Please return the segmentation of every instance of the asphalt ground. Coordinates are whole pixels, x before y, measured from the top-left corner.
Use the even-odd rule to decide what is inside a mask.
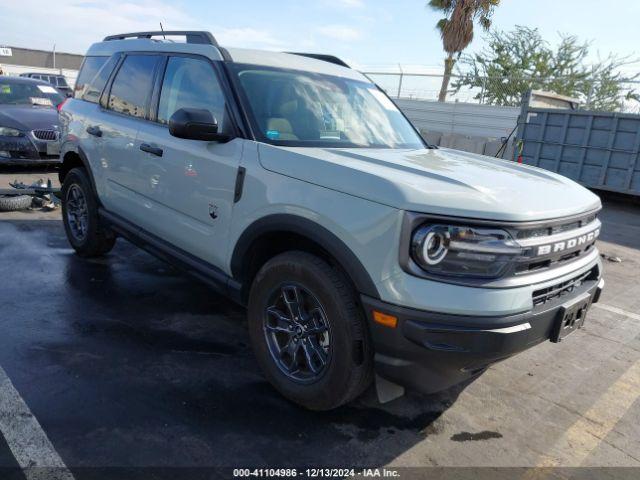
[[[590,310],[586,325],[559,344],[545,343],[495,366],[470,385],[431,396],[412,394],[380,406],[371,390],[351,405],[327,413],[308,412],[281,398],[263,378],[250,351],[244,311],[196,281],[120,239],[106,258],[89,260],[78,258],[67,244],[58,211],[0,214],[0,374],[0,430],[0,479],[16,474],[10,467],[31,465],[29,476],[51,466],[55,478],[124,478],[122,470],[145,479],[166,471],[173,478],[194,478],[221,471],[229,477],[234,467],[370,467],[411,468],[401,473],[447,473],[432,467],[492,467],[487,474],[526,477],[544,472],[557,476],[558,471],[539,468],[580,467],[560,474],[566,477],[596,472],[594,478],[639,478],[640,469],[640,206],[606,200],[599,248],[604,255],[606,288],[600,303]],[[497,467],[519,467],[525,470],[493,470]]]
[[[4,438],[0,438],[0,468],[17,468],[18,464],[14,457],[12,452]]]

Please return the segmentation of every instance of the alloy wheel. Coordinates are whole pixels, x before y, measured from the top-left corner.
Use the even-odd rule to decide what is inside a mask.
[[[271,296],[264,314],[263,330],[272,359],[283,373],[289,378],[300,383],[313,383],[323,375],[328,367],[331,355],[331,344],[330,327],[325,311],[319,300],[305,287],[295,284],[282,284]]]
[[[67,193],[66,200],[66,214],[70,230],[74,238],[79,241],[83,241],[87,235],[89,214],[88,216],[88,208],[85,195],[81,188],[77,185],[73,183],[70,187]]]

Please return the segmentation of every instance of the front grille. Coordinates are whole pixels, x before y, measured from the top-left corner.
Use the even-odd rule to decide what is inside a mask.
[[[552,258],[549,258],[541,260],[534,260],[518,264],[515,270],[515,274],[519,275],[538,272],[544,270],[561,266],[569,262],[574,261],[588,253],[591,252],[595,244],[595,240],[590,244],[585,247],[586,248],[576,250],[562,255],[557,255]]]
[[[543,237],[578,229],[591,223],[597,218],[597,214],[593,213],[582,218],[564,223],[535,228],[528,228],[518,229],[515,238],[520,239],[526,239]]]
[[[580,219],[565,223],[547,226],[534,230],[530,229],[512,232],[512,234],[528,252],[515,268],[514,275],[524,275],[558,267],[577,260],[592,252],[600,230],[600,223],[595,214],[591,214]]]
[[[597,280],[598,274],[598,267],[596,266],[590,270],[571,279],[542,289],[537,290],[532,293],[532,299],[534,307],[537,306],[542,305],[554,299],[560,298],[573,292],[588,281]]]
[[[58,139],[58,132],[55,130],[33,130],[33,133],[34,137],[40,140],[49,141],[54,141]]]

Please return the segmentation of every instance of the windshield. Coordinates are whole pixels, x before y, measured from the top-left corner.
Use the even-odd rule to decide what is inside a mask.
[[[56,89],[49,85],[23,82],[14,82],[4,79],[0,79],[0,105],[34,105],[50,107],[56,106],[65,99]]]
[[[423,148],[424,144],[413,128],[387,96],[371,83],[345,78],[312,73],[248,65],[232,65],[249,111],[254,130],[259,140],[278,145],[293,146],[396,148]]]

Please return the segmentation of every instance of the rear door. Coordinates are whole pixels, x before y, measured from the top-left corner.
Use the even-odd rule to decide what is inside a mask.
[[[83,154],[89,161],[98,194],[102,200],[105,195],[105,170],[102,166],[103,152],[103,139],[98,134],[105,115],[99,104],[100,97],[112,73],[120,60],[119,54],[111,57],[103,56],[94,56],[86,57],[76,80],[74,98],[64,110],[71,111],[71,115],[61,114],[61,123],[68,136],[76,139]],[[67,119],[67,124],[62,120]]]
[[[106,182],[106,196],[103,201],[107,209],[133,222],[144,226],[148,221],[147,211],[150,207],[148,199],[140,194],[141,180],[139,175],[140,143],[137,139],[139,129],[148,118],[150,100],[157,68],[162,57],[154,54],[128,54],[123,59],[111,83],[110,87],[102,99],[103,106],[100,127],[102,146],[101,168],[105,170]]]
[[[224,265],[229,227],[233,202],[235,184],[242,151],[242,139],[238,138],[226,143],[183,139],[171,136],[168,127],[169,118],[180,108],[195,108],[209,110],[217,121],[221,132],[230,132],[234,130],[220,73],[212,62],[202,56],[168,56],[162,78],[158,80],[159,90],[155,122],[148,122],[140,127],[138,142],[147,151],[140,151],[140,192],[154,205],[150,210],[154,224],[150,227],[153,233],[186,251],[216,266]]]

